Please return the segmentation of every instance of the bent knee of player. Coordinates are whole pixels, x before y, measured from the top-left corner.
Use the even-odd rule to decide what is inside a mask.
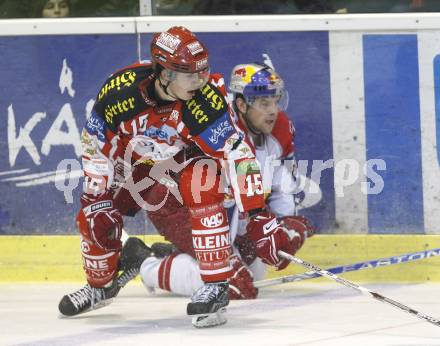
[[[146,288],[158,288],[165,289],[179,295],[188,296],[192,295],[193,292],[203,285],[203,281],[201,279],[198,263],[190,256],[186,254],[180,254],[175,257],[171,258],[158,259],[154,257],[147,258],[142,264],[140,270],[141,279]],[[171,267],[167,270],[160,270],[168,261]],[[166,280],[167,284],[163,284]]]
[[[180,254],[175,258],[173,267],[171,269],[171,278],[170,283],[171,291],[177,294],[188,296],[192,295],[194,292],[204,284],[201,278],[199,267],[197,261],[193,258],[187,254]]]
[[[140,273],[141,279],[143,283],[146,288],[157,288],[159,287],[158,282],[158,272],[161,261],[162,260],[155,257],[150,257],[146,259],[145,259],[140,268]]]

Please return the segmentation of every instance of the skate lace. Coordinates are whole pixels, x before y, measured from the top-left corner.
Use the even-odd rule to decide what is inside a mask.
[[[140,270],[137,268],[130,268],[122,273],[118,278],[118,286],[120,287],[124,287],[127,283],[133,279],[138,275]]]
[[[92,309],[99,303],[103,300],[105,300],[105,294],[104,289],[91,288],[92,292],[91,307]]]
[[[192,299],[194,303],[201,302],[206,302],[210,301],[216,297],[219,293],[220,289],[218,285],[205,285],[198,291],[196,293],[193,297],[193,299]]]
[[[102,289],[93,288],[88,284],[76,292],[69,295],[71,299],[70,299],[74,305],[76,309],[79,309],[90,303],[92,308],[93,308],[95,304],[102,300],[104,296]]]

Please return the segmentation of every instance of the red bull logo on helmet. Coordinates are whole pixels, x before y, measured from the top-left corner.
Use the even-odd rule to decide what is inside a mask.
[[[253,66],[246,66],[242,68],[235,71],[235,76],[236,76],[246,83],[250,83],[254,74],[257,73],[257,69]]]

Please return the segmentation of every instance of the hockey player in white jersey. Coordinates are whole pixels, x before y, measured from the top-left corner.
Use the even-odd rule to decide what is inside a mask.
[[[306,238],[313,235],[314,229],[305,217],[296,215],[294,193],[296,187],[294,154],[295,150],[293,142],[295,130],[292,123],[284,112],[289,99],[283,81],[275,71],[266,65],[252,64],[241,64],[233,68],[229,89],[233,96],[233,102],[238,124],[250,137],[256,150],[256,157],[260,164],[263,175],[262,187],[266,198],[267,219],[263,212],[252,222],[248,222],[245,216],[240,213],[236,207],[230,207],[231,221],[231,234],[234,252],[231,262],[234,272],[229,280],[229,295],[231,299],[252,299],[257,297],[258,291],[253,285],[253,281],[262,279],[265,275],[267,264],[275,266],[278,271],[289,265],[287,261],[274,258],[272,249],[267,242],[262,241],[261,228],[255,225],[260,222],[266,224],[271,215],[275,214],[283,232],[282,241],[289,243],[290,252],[294,253],[300,249]],[[150,257],[143,262],[140,273],[145,286],[167,290],[180,295],[191,295],[204,285],[191,247],[185,240],[186,229],[180,226],[174,230],[167,229],[166,236],[179,249],[162,258]],[[163,220],[153,214],[149,215],[161,234],[165,233],[161,228],[174,224],[173,218],[180,219],[184,218],[184,211],[176,211],[171,218],[168,214]],[[173,238],[169,234],[179,234]],[[225,204],[230,202],[226,199]]]

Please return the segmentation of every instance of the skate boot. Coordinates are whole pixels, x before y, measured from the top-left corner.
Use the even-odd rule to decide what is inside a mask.
[[[158,258],[162,258],[166,257],[170,255],[174,252],[178,250],[177,249],[174,245],[170,243],[160,242],[156,242],[151,245],[151,249],[154,254],[154,256]]]
[[[191,297],[191,301],[187,306],[187,314],[193,316],[192,323],[196,328],[203,328],[221,325],[227,322],[226,315],[226,307],[229,303],[228,286],[228,282],[219,282],[215,283],[207,283],[196,291]]]
[[[98,309],[110,304],[112,302],[112,298],[118,294],[120,288],[117,283],[114,279],[110,287],[99,288],[95,288],[87,284],[82,288],[75,292],[64,296],[59,303],[59,310],[62,315],[67,316],[74,316],[89,311]]]
[[[112,283],[110,287],[96,288],[92,287],[88,284],[82,288],[75,292],[64,296],[59,304],[59,310],[62,315],[67,316],[74,316],[89,311],[98,309],[110,304],[121,288],[138,275],[140,267],[145,258],[150,256],[151,251],[139,238],[129,238],[124,245],[121,254],[119,268],[122,272]]]
[[[120,259],[120,270],[123,271],[119,276],[117,280],[118,285],[120,288],[124,287],[127,283],[133,279],[139,274],[141,265],[145,259],[151,255],[152,253],[151,249],[139,238],[131,237],[126,242],[123,247]]]

